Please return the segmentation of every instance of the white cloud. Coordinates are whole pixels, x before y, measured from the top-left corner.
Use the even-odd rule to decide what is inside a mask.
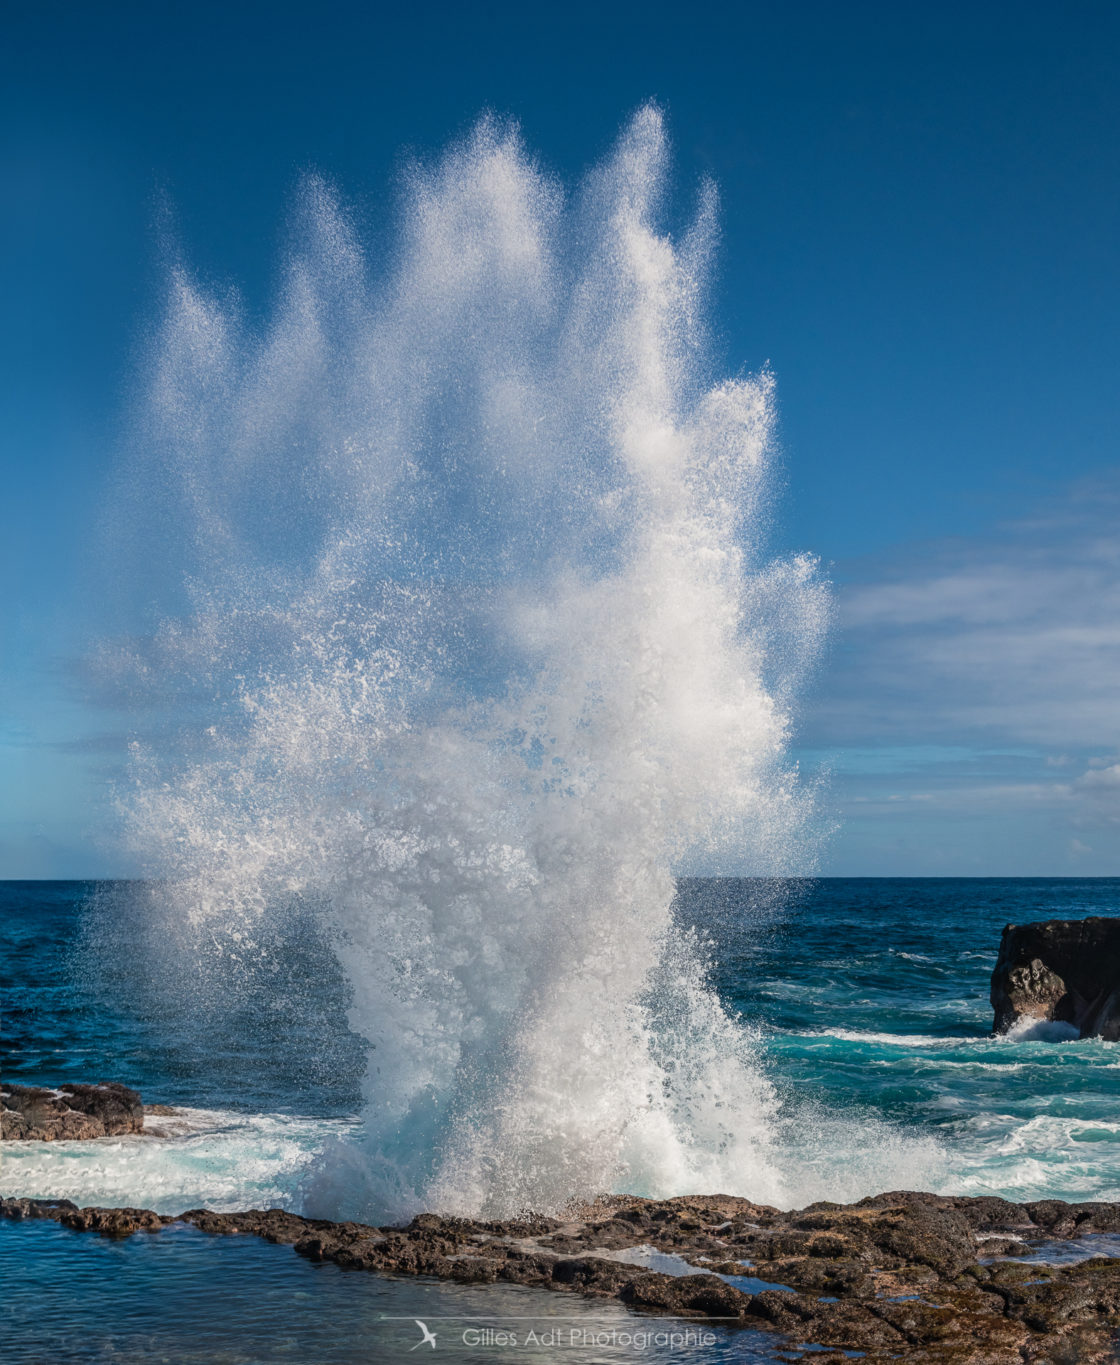
[[[1119,507],[1110,487],[1095,498],[1073,493],[1047,519],[998,527],[985,539],[946,541],[892,562],[860,564],[856,580],[840,586],[841,636],[826,697],[815,719],[822,734],[845,743],[905,742],[1030,744],[1068,757],[1068,751],[1120,746],[1120,535],[1113,527]]]
[[[1111,794],[1120,794],[1120,763],[1103,768],[1091,767],[1074,785],[1080,789],[1092,792],[1107,792]]]
[[[802,731],[807,747],[832,754],[836,802],[846,826],[834,865],[843,870],[1012,871],[1117,873],[1120,869],[1120,476],[1115,481],[1071,490],[1032,520],[994,527],[986,536],[954,539],[838,568],[840,629],[818,703]]]

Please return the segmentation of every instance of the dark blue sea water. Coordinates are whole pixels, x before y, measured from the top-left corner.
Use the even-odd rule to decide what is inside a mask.
[[[789,1173],[789,1202],[854,1197],[885,1188],[918,1187],[1015,1197],[1120,1198],[1120,1052],[1115,1044],[1037,1037],[991,1038],[987,988],[1005,923],[1118,912],[1120,880],[875,880],[826,880],[780,888],[756,881],[698,880],[681,883],[677,913],[708,942],[713,982],[755,1036],[759,1060],[780,1101],[773,1119]],[[346,989],[328,948],[309,925],[293,924],[288,942],[271,945],[272,967],[229,1002],[192,1001],[191,982],[162,980],[122,926],[103,923],[128,897],[107,898],[91,883],[0,884],[0,968],[4,1002],[3,1076],[26,1082],[115,1079],[137,1086],[147,1099],[186,1106],[186,1116],[166,1120],[165,1137],[82,1144],[19,1144],[7,1149],[0,1177],[2,1193],[145,1205],[168,1211],[199,1205],[297,1205],[308,1161],[357,1122],[364,1049],[346,1028]],[[303,1360],[402,1359],[412,1341],[387,1337],[383,1318],[462,1313],[473,1291],[411,1282],[398,1284],[308,1265],[286,1250],[240,1240],[213,1241],[186,1229],[74,1251],[77,1236],[52,1225],[0,1225],[0,1274],[17,1288],[7,1335],[26,1360],[37,1359],[31,1315],[51,1317],[50,1359]],[[767,1350],[743,1334],[720,1335],[704,1359],[762,1359]],[[103,1337],[74,1346],[75,1322],[96,1302],[105,1308]],[[586,1310],[550,1296],[527,1293],[527,1315]],[[571,1359],[629,1359],[633,1348],[595,1348]],[[513,1312],[492,1286],[480,1313]],[[632,1321],[613,1309],[594,1309],[608,1325]],[[68,1286],[56,1304],[43,1298],[51,1284]],[[284,1304],[282,1332],[269,1305]]]

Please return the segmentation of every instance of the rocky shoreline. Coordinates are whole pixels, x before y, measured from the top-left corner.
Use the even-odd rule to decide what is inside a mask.
[[[120,1238],[185,1222],[211,1235],[250,1235],[288,1246],[309,1259],[384,1275],[428,1276],[470,1285],[505,1283],[617,1300],[635,1310],[775,1333],[775,1359],[837,1365],[854,1357],[947,1365],[1077,1365],[1120,1361],[1120,1258],[1094,1254],[1085,1239],[1108,1235],[1110,1250],[1120,1245],[1120,1203],[1011,1202],[995,1197],[960,1197],[905,1191],[883,1194],[848,1205],[820,1203],[788,1213],[732,1196],[691,1196],[659,1201],[627,1196],[610,1196],[557,1217],[531,1216],[493,1223],[423,1213],[401,1228],[311,1219],[278,1209],[226,1213],[194,1208],[174,1217],[139,1208],[81,1208],[66,1200],[0,1198],[0,1218],[52,1219],[69,1228]],[[1007,926],[991,987],[997,1032],[1023,1022],[1069,1022],[1084,1036],[1116,1037],[1120,1024],[1120,919]],[[86,1139],[144,1132],[144,1113],[174,1113],[165,1106],[144,1106],[136,1092],[115,1084],[38,1087],[5,1086],[0,1092],[0,1137],[6,1140]],[[1089,1247],[1084,1259],[1056,1264],[1022,1259],[1051,1242]]]
[[[7,1084],[0,1087],[0,1138],[7,1141],[38,1141],[83,1140],[142,1133],[144,1124],[145,1107],[138,1092],[118,1083],[103,1082],[96,1084],[63,1084],[56,1088]],[[165,1110],[167,1106],[149,1106],[147,1112]]]
[[[278,1209],[223,1214],[196,1208],[174,1218],[138,1208],[79,1208],[66,1200],[0,1199],[0,1218],[50,1218],[75,1230],[122,1238],[182,1221],[212,1235],[252,1235],[292,1247],[303,1257],[381,1274],[431,1276],[464,1284],[509,1283],[619,1300],[633,1309],[774,1331],[776,1359],[839,1363],[858,1351],[864,1359],[984,1365],[1104,1362],[1120,1360],[1120,1258],[1098,1257],[1062,1266],[1017,1261],[1039,1243],[1120,1232],[1120,1203],[1068,1204],[1051,1199],[1022,1205],[991,1197],[968,1198],[896,1191],[846,1205],[820,1203],[789,1213],[730,1196],[683,1197],[660,1201],[618,1195],[572,1211],[566,1218],[530,1217],[494,1223],[421,1214],[405,1227],[377,1227],[304,1218]],[[649,1249],[676,1258],[671,1275],[632,1262],[649,1258]]]

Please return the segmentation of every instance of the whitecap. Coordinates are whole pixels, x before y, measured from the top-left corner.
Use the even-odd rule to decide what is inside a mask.
[[[312,1162],[330,1141],[353,1131],[353,1121],[184,1108],[171,1116],[152,1117],[158,1129],[141,1134],[79,1142],[5,1142],[0,1173],[0,1196],[68,1199],[82,1206],[141,1206],[166,1214],[201,1206],[224,1212],[258,1206],[300,1209],[301,1185]]]
[[[1002,1034],[996,1035],[997,1040],[1011,1043],[1034,1042],[1061,1043],[1080,1040],[1080,1031],[1075,1025],[1065,1022],[1022,1018]]]

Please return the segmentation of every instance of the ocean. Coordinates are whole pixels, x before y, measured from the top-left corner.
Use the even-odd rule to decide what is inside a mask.
[[[682,221],[662,112],[643,105],[583,182],[566,192],[508,123],[490,117],[402,180],[397,238],[372,241],[336,191],[311,175],[296,194],[273,305],[251,315],[188,265],[170,267],[128,411],[128,438],[106,517],[111,594],[89,675],[100,700],[129,718],[129,757],[115,784],[118,847],[148,882],[8,885],[2,895],[6,1080],[119,1080],[178,1110],[135,1139],[6,1148],[2,1192],[176,1211],[273,1206],[385,1224],[426,1209],[483,1219],[561,1210],[595,1192],[740,1194],[786,1208],[898,1189],[1117,1197],[1116,1050],[1054,1031],[990,1040],[986,993],[1003,923],[1113,910],[1118,883],[1065,881],[809,881],[831,832],[819,784],[790,750],[799,703],[819,667],[833,617],[832,591],[812,553],[775,551],[772,537],[778,444],[775,375],[728,370],[707,319],[718,212],[706,187]],[[188,1231],[94,1247],[51,1227],[6,1225],[20,1347],[40,1354],[45,1284],[67,1288],[50,1313],[50,1358],[136,1358],[340,1361],[413,1355],[415,1320],[463,1313],[589,1314],[604,1332],[572,1362],[627,1358],[618,1309],[320,1272],[283,1249],[207,1244]],[[704,1358],[766,1359],[772,1344],[717,1331]],[[673,868],[782,876],[677,881]]]
[[[788,1205],[909,1188],[1026,1198],[1120,1199],[1120,1055],[1115,1044],[1069,1039],[1060,1026],[993,1039],[987,987],[1005,923],[1114,913],[1120,879],[886,879],[773,882],[747,879],[684,879],[673,907],[678,926],[693,931],[720,1002],[750,1039],[756,1065],[771,1090],[772,1149],[787,1181]],[[0,1193],[180,1211],[190,1207],[303,1207],[323,1153],[347,1148],[362,1125],[366,1045],[348,1028],[349,987],[317,920],[290,920],[288,940],[271,942],[269,971],[252,973],[219,1010],[208,996],[192,1012],[190,983],[161,980],[149,952],[104,921],[129,903],[134,887],[88,883],[11,882],[0,885],[4,1079],[24,1083],[117,1080],[138,1088],[146,1101],[183,1106],[161,1136],[5,1147]],[[357,1361],[411,1352],[414,1316],[577,1314],[603,1339],[566,1356],[576,1362],[634,1358],[633,1343],[618,1343],[635,1322],[615,1306],[576,1305],[536,1291],[396,1283],[304,1263],[285,1248],[208,1239],[187,1229],[112,1245],[50,1225],[0,1224],[10,1359],[109,1359]],[[703,1359],[770,1359],[774,1348],[756,1335],[717,1329]],[[465,1359],[493,1359],[462,1344],[459,1321],[448,1330]],[[749,1168],[726,1193],[755,1194]],[[281,1326],[267,1304],[284,1305]],[[203,1329],[194,1310],[209,1305]],[[91,1339],[88,1314],[100,1314]]]

